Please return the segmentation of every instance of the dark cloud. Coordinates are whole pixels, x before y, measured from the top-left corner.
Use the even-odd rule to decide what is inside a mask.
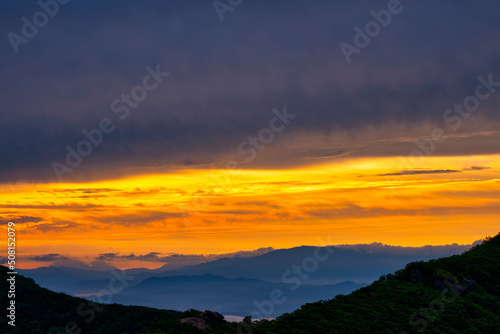
[[[97,258],[96,256],[96,260],[104,261],[108,261],[118,259],[136,260],[143,261],[157,261],[161,262],[160,258],[157,256],[161,253],[156,252],[152,252],[145,255],[136,255],[132,253],[133,254],[127,255],[118,255],[118,253],[110,253],[100,254]]]
[[[321,153],[314,155],[307,155],[303,158],[306,159],[322,159],[334,157],[345,156],[350,154],[354,152],[349,152],[342,150],[338,150],[340,151],[332,152]],[[309,152],[307,153],[311,153],[313,152]]]
[[[73,189],[65,188],[52,188],[48,190],[42,188],[42,189],[37,190],[37,192],[44,193],[53,193],[51,194],[60,193],[80,193],[78,192],[89,194],[102,193],[106,193],[110,192],[119,191],[118,189],[108,188],[77,188]]]
[[[259,215],[264,213],[259,211],[240,210],[225,210],[221,211],[209,211],[205,213],[216,214],[221,214],[226,215],[224,214],[235,215]]]
[[[271,203],[267,201],[249,201],[247,202],[237,202],[233,204],[238,205],[256,206],[271,206]]]
[[[442,169],[444,170],[408,170],[391,173],[383,174],[379,175],[382,176],[395,176],[412,175],[433,174],[440,174],[455,173],[459,173],[462,171],[456,170]]]
[[[469,171],[478,171],[491,169],[491,167],[479,166],[471,166],[473,167],[465,168],[464,169],[464,170]]]
[[[86,211],[90,209],[103,208],[109,208],[110,206],[97,205],[93,204],[85,204],[67,203],[69,204],[57,205],[38,205],[32,204],[34,205],[14,204],[0,204],[0,208],[21,209],[44,209],[53,210],[60,209],[64,210],[81,211]]]
[[[5,224],[9,222],[13,222],[16,224],[33,223],[37,223],[43,220],[41,217],[25,216],[21,216],[10,215],[6,216],[3,216],[5,217],[0,216],[0,224],[4,225]]]
[[[220,22],[210,1],[129,1],[121,3],[91,0],[83,2],[72,1],[61,7],[59,13],[15,54],[6,37],[0,45],[2,77],[0,89],[3,110],[0,117],[0,160],[0,182],[23,180],[57,180],[50,164],[55,160],[64,162],[67,144],[73,148],[84,138],[81,131],[96,128],[103,117],[109,117],[116,127],[67,179],[77,181],[95,178],[117,177],[160,169],[167,172],[178,165],[198,166],[226,160],[237,153],[237,147],[244,140],[269,124],[272,108],[287,105],[290,112],[299,115],[249,168],[262,164],[268,167],[305,163],[303,157],[328,158],[339,152],[368,155],[388,155],[390,150],[384,146],[358,153],[356,137],[370,128],[378,128],[389,122],[410,125],[412,137],[419,137],[418,124],[428,122],[443,126],[443,111],[474,92],[479,75],[493,74],[493,79],[500,82],[500,45],[496,43],[499,24],[497,16],[499,4],[494,0],[480,2],[432,1],[404,2],[405,9],[348,65],[338,46],[342,41],[353,43],[355,25],[362,27],[371,19],[370,11],[383,9],[387,2],[318,0],[314,5],[298,0],[245,2]],[[157,66],[171,75],[122,121],[110,109],[111,102],[142,82],[146,66]],[[0,5],[0,35],[5,36],[10,32],[20,33],[23,15],[29,18],[40,9],[36,2],[28,4],[4,0]],[[342,146],[351,139],[352,144],[314,155],[303,153],[312,148],[302,137],[312,135],[344,134],[333,146]],[[484,116],[485,121],[467,121],[472,130],[482,130],[489,124],[500,121],[498,110],[499,93],[483,103],[474,117]],[[441,147],[438,154],[466,154],[471,152],[499,153],[495,141],[469,147],[448,144]],[[303,140],[302,153],[289,150],[289,141]],[[394,130],[385,133],[386,139],[394,137]],[[397,152],[412,152],[406,147]]]
[[[32,256],[28,256],[25,258],[32,261],[47,262],[52,262],[58,260],[69,260],[69,258],[60,254],[56,253],[51,253],[49,254],[38,255]]]

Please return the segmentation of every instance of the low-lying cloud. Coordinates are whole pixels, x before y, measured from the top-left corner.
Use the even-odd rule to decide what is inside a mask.
[[[102,261],[126,260],[156,262],[166,263],[172,265],[191,265],[205,262],[209,262],[224,258],[234,258],[238,257],[245,258],[252,257],[265,254],[274,250],[271,246],[266,248],[261,248],[254,251],[240,251],[232,253],[218,254],[171,254],[162,256],[160,252],[152,252],[142,255],[136,255],[132,253],[128,255],[120,255],[117,253],[110,253],[100,254],[95,260]]]

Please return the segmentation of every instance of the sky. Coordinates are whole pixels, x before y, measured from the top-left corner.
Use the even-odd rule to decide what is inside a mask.
[[[404,246],[467,244],[499,232],[500,186],[500,86],[499,3],[493,0],[475,1],[297,1],[64,1],[46,0],[35,2],[7,0],[0,2],[0,100],[0,218],[3,243],[7,238],[7,222],[16,222],[19,266],[29,268],[64,260],[124,262],[132,266],[160,266],[173,256],[215,256],[305,245],[375,243]]]

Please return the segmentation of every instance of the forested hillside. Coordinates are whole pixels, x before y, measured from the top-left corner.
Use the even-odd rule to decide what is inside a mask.
[[[274,322],[256,327],[254,333],[387,333],[500,333],[500,234],[463,254],[426,262],[413,262],[395,273],[384,276],[378,281],[347,296],[338,296],[331,300],[307,304],[290,314],[283,315]]]

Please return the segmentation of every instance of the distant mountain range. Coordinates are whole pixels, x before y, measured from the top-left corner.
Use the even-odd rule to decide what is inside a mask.
[[[126,288],[113,295],[113,302],[129,305],[140,305],[152,307],[173,309],[182,311],[189,308],[210,309],[226,314],[244,316],[256,311],[255,300],[264,300],[276,289],[287,292],[287,303],[275,306],[274,317],[293,310],[305,303],[325,298],[332,298],[338,294],[347,294],[374,281],[384,274],[392,272],[412,261],[427,260],[462,253],[472,245],[459,245],[412,247],[394,247],[375,243],[367,245],[353,245],[331,246],[322,248],[307,246],[276,250],[264,254],[248,258],[232,257],[166,271],[164,267],[153,270],[142,268],[125,270],[125,275],[134,279],[128,279]],[[22,274],[33,279],[42,286],[54,291],[91,298],[107,287],[109,283],[115,276],[124,274],[118,269],[101,263],[98,269],[84,269],[68,267],[44,267],[28,270],[17,270]]]
[[[330,253],[324,250],[318,251],[320,257],[326,256],[325,261],[318,261],[318,267],[306,280],[305,284],[335,284],[347,281],[371,283],[385,273],[394,271],[413,261],[426,260],[460,254],[473,246],[469,245],[430,246],[420,247],[396,247],[377,244],[369,245],[329,246]],[[284,274],[295,266],[303,266],[303,262],[310,257],[314,258],[317,247],[306,246],[276,250],[259,256],[248,258],[237,258],[223,259],[160,273],[159,276],[182,275],[200,275],[209,274],[218,275],[228,278],[237,278],[241,277],[252,278],[276,282],[282,281]],[[285,275],[285,279],[293,279],[294,274]]]
[[[377,281],[348,295],[331,296],[339,286],[299,286],[295,292],[307,294],[307,299],[318,292],[320,301],[306,304],[293,312],[285,314],[272,321],[229,323],[224,321],[221,315],[210,311],[201,312],[193,309],[182,312],[113,304],[95,304],[87,300],[53,292],[40,287],[32,280],[21,275],[16,276],[16,327],[8,326],[5,311],[0,326],[0,332],[13,334],[22,333],[62,333],[73,332],[109,334],[121,333],[136,334],[168,334],[191,333],[233,334],[240,333],[265,334],[290,334],[336,333],[343,334],[422,333],[439,334],[477,333],[492,334],[499,333],[500,323],[500,235],[486,239],[483,243],[460,255],[425,262],[421,261],[409,263],[404,268],[380,277]],[[245,278],[231,279],[213,275],[151,277],[122,291],[115,298],[126,300],[128,294],[141,294],[146,299],[163,300],[174,294],[183,307],[190,307],[191,298],[198,293],[198,301],[207,303],[224,305],[226,296],[234,295],[248,299],[247,303],[256,300],[270,309],[289,302],[289,286],[278,283]],[[266,293],[269,288],[282,291],[282,295],[258,295],[262,284]],[[9,305],[7,293],[0,295],[1,305]],[[0,281],[2,291],[9,290],[9,282],[4,279]],[[7,278],[7,268],[1,266],[0,271]],[[221,290],[226,290],[225,295],[216,295]],[[346,283],[351,289],[353,283]],[[223,307],[233,307],[229,303]],[[165,300],[166,305],[172,301]]]

